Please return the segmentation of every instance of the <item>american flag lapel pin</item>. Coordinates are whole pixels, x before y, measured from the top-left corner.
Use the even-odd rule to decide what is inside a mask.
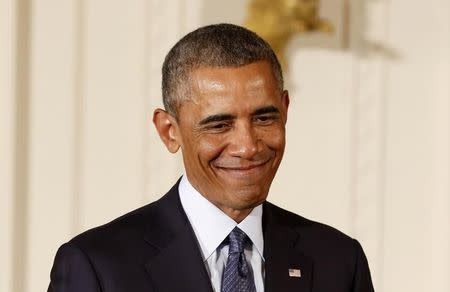
[[[289,269],[289,276],[291,277],[300,278],[301,276],[301,270],[299,269]]]

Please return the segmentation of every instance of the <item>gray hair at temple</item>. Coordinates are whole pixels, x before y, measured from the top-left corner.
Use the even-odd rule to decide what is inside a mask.
[[[272,67],[272,71],[277,82],[277,86],[282,93],[283,89],[283,78],[281,66],[275,54],[270,45],[255,33],[245,28],[231,24],[216,24],[203,27],[189,33],[174,45],[165,58],[162,69],[162,93],[165,110],[178,119],[178,109],[182,102],[190,98],[191,83],[190,82],[190,73],[194,70],[200,67],[237,67],[247,65],[254,62],[261,61],[268,61]]]

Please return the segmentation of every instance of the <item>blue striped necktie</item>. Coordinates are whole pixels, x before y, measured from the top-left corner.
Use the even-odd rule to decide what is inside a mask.
[[[236,226],[228,236],[229,242],[229,253],[226,265],[222,277],[222,292],[256,292],[256,290],[253,275],[251,268],[247,262],[244,252],[244,246],[246,242],[250,240],[245,233]]]

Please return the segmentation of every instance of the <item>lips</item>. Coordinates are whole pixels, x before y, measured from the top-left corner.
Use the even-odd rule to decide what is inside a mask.
[[[237,158],[223,158],[221,157],[216,159],[213,163],[214,166],[221,169],[230,170],[248,170],[262,166],[271,160],[274,156],[272,153],[271,154],[267,154],[263,157],[261,156],[256,159],[250,160],[241,159]]]
[[[265,161],[251,164],[247,165],[233,166],[218,166],[218,168],[224,169],[234,171],[232,170],[238,171],[242,171],[249,170],[262,166],[269,161],[267,160]]]
[[[238,165],[234,164],[229,165],[227,164],[220,164],[215,166],[221,173],[233,178],[240,179],[247,179],[251,177],[258,179],[264,177],[264,173],[266,169],[265,167],[271,159],[271,157],[264,160],[250,163],[243,163]]]

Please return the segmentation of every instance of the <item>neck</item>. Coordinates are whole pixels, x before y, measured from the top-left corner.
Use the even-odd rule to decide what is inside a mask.
[[[253,209],[253,207],[248,209],[238,210],[237,210],[216,205],[217,207],[223,211],[223,212],[237,223],[239,223],[245,219],[251,212]]]

